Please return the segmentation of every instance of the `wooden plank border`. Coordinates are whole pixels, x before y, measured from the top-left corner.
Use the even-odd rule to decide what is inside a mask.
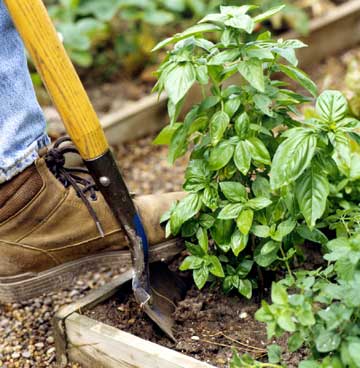
[[[53,319],[53,330],[55,338],[56,353],[57,363],[59,367],[66,367],[68,360],[68,354],[67,350],[68,342],[67,333],[65,323],[66,319],[74,313],[81,313],[81,310],[89,309],[114,295],[125,282],[129,281],[132,277],[133,271],[130,269],[107,284],[93,291],[86,296],[71,304],[62,307],[55,315]],[[181,252],[184,248],[184,242],[180,239],[171,239],[159,244],[151,247],[149,252],[150,262],[161,261],[168,259],[170,259]]]
[[[133,271],[129,270],[111,282],[94,291],[87,296],[72,304],[64,307],[56,314],[53,323],[56,346],[58,367],[65,368],[70,361],[79,363],[88,368],[189,368],[217,368],[213,366],[172,350],[142,339],[133,335],[92,319],[81,314],[84,309],[88,310],[112,296],[127,282],[131,280]]]
[[[92,368],[104,367],[109,368],[199,368],[215,368],[215,367],[187,356],[175,351],[161,346],[115,328],[76,313],[74,313],[66,319],[65,323],[68,341],[68,353],[70,360],[84,364],[85,367]]]

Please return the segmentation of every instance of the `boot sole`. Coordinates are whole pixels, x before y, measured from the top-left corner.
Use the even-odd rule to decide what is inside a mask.
[[[71,285],[78,276],[89,271],[95,271],[105,267],[114,268],[122,268],[129,269],[131,265],[131,257],[129,251],[113,251],[96,254],[62,264],[48,270],[37,273],[26,273],[9,277],[0,277],[0,303],[13,303],[25,301],[55,291],[66,288]],[[184,249],[183,241],[179,239],[173,239],[151,246],[149,256],[151,262],[162,260],[175,256]]]

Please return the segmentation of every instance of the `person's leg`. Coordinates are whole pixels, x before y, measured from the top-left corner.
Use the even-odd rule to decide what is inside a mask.
[[[36,98],[28,70],[25,52],[23,44],[16,30],[13,25],[3,1],[4,0],[0,0],[0,183],[7,181],[22,171],[33,163],[38,156],[37,152],[41,148],[49,144],[49,139],[45,131],[46,126],[45,119]]]
[[[0,303],[25,300],[70,284],[74,276],[89,268],[116,265],[128,266],[130,257],[127,238],[92,179],[83,169],[66,169],[64,153],[74,150],[71,144],[62,138],[54,144],[53,148],[38,151],[49,143],[45,130],[45,121],[35,97],[27,68],[23,45],[12,24],[2,0],[0,0]],[[165,233],[159,223],[161,215],[168,209],[173,201],[183,197],[184,193],[172,193],[160,195],[138,197],[135,201],[143,221],[149,242],[153,246],[151,252],[161,258],[176,249],[176,242],[166,246],[162,244],[154,245],[165,240]]]

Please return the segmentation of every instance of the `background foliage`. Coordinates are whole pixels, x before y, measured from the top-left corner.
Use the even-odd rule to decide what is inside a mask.
[[[121,69],[126,71],[130,75],[138,73],[147,65],[157,61],[151,50],[159,40],[175,31],[182,31],[190,23],[217,9],[222,4],[234,4],[239,5],[243,1],[227,0],[174,0],[170,1],[160,0],[46,0],[45,2],[52,18],[64,38],[64,43],[73,61],[82,68],[91,68],[106,78]],[[276,16],[272,21],[273,28],[282,28],[285,24],[302,32],[307,32],[308,19],[304,10],[292,4],[292,0],[288,0],[281,16]],[[280,0],[253,0],[253,3],[258,5],[264,10],[281,2]]]

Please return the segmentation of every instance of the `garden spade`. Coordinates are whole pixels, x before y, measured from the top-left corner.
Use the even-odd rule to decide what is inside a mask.
[[[50,95],[61,116],[67,131],[117,220],[124,229],[129,239],[134,273],[132,283],[134,295],[137,301],[148,315],[168,336],[174,340],[172,329],[173,322],[172,315],[176,301],[182,298],[184,287],[183,283],[170,272],[164,264],[156,265],[149,271],[148,243],[145,231],[142,223],[110,149],[104,133],[96,114],[76,72],[65,50],[41,0],[4,0],[15,24]]]

